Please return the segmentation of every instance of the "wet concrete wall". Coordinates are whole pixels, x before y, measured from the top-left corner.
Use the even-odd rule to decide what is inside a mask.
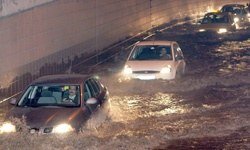
[[[240,1],[238,0],[147,0],[80,0],[58,0],[36,7],[30,7],[25,11],[0,18],[0,86],[0,94],[5,94],[9,95],[18,91],[31,81],[39,76],[43,75],[63,72],[68,69],[70,65],[88,57],[93,54],[101,52],[105,48],[111,45],[135,34],[170,21],[187,17],[192,17],[197,16],[208,9],[219,6],[226,3],[232,3]],[[243,0],[241,2],[248,2]]]
[[[53,0],[0,0],[0,17],[3,17],[11,15],[17,13],[21,12],[34,7],[37,6],[48,3],[49,2],[55,1]]]

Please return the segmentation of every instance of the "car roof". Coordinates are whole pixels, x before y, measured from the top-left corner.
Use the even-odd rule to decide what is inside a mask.
[[[245,5],[241,4],[228,4],[226,5],[225,5],[221,8],[230,7],[245,7]]]
[[[210,13],[206,13],[205,16],[208,15],[230,15],[232,13],[226,12],[208,12]]]
[[[176,41],[142,41],[136,44],[137,45],[169,45],[169,46]]]
[[[80,84],[87,79],[91,77],[91,75],[74,74],[60,74],[56,75],[47,75],[39,78],[35,80],[31,83],[31,85],[40,84]]]

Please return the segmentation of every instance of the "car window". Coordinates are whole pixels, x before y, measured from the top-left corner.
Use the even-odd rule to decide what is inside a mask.
[[[244,6],[227,6],[222,8],[222,12],[229,12],[235,14],[244,14]]]
[[[228,16],[227,15],[219,14],[209,14],[205,15],[202,21],[202,24],[215,23],[228,23],[230,21]]]
[[[91,84],[94,90],[96,95],[99,95],[100,93],[100,88],[98,84],[96,83],[95,79],[91,78],[93,79],[90,79]]]
[[[165,45],[145,45],[141,46],[138,46],[134,48],[130,56],[129,60],[138,60],[136,61],[143,60],[162,60],[162,59],[166,60],[170,60],[174,59],[172,57],[171,46]]]
[[[84,96],[83,97],[85,98],[83,98],[85,102],[90,98],[92,97],[90,88],[88,84],[87,83],[86,81],[84,84],[84,94],[83,92]]]
[[[94,86],[97,93],[100,93],[101,87],[100,86],[95,79],[91,79],[91,81]]]
[[[18,104],[18,106],[25,107],[31,107],[50,106],[68,106],[66,107],[75,106],[79,106],[81,97],[80,96],[80,86],[78,85],[31,85],[26,91],[21,98]]]
[[[91,97],[96,97],[99,93],[95,86],[93,84],[91,80],[92,79],[88,79],[86,82],[87,85],[90,91],[91,95]]]
[[[242,12],[243,15],[247,15],[248,13],[246,9],[243,9]]]

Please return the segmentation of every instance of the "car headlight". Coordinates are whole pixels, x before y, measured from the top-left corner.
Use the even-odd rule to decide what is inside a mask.
[[[235,17],[234,20],[235,23],[239,22],[239,18],[237,17]]]
[[[132,74],[132,70],[127,64],[124,68],[123,72],[125,75]]]
[[[206,30],[204,29],[199,29],[199,32],[204,32]]]
[[[0,133],[5,133],[16,132],[16,128],[15,125],[12,124],[8,122],[4,123],[1,127],[0,125]]]
[[[60,133],[61,134],[73,131],[73,127],[72,129],[71,125],[67,124],[61,124],[59,125],[54,127],[52,131],[54,133]]]
[[[218,32],[219,34],[224,33],[228,32],[227,31],[227,29],[225,28],[220,28]]]
[[[247,17],[250,17],[250,13],[249,14],[248,12]]]
[[[171,67],[169,66],[162,68],[160,72],[162,74],[166,74],[171,72]]]

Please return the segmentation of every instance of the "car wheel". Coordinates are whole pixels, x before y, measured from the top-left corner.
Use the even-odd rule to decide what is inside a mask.
[[[185,71],[185,67],[181,67],[183,68],[178,68],[176,71],[175,79],[176,77],[176,79],[180,79],[185,73],[186,69]]]
[[[90,130],[96,129],[106,122],[110,120],[110,111],[111,105],[110,107],[110,102],[107,100],[103,105],[99,107],[99,109],[92,114],[91,117],[86,123],[84,128]]]
[[[186,71],[186,70],[185,66],[182,70],[182,76],[185,75]]]
[[[181,72],[180,71],[176,71],[175,78],[176,79],[180,79],[181,77]]]
[[[109,99],[108,99],[102,104],[101,109],[102,111],[103,109],[103,113],[105,113],[108,117],[110,114],[111,108],[111,104]]]

